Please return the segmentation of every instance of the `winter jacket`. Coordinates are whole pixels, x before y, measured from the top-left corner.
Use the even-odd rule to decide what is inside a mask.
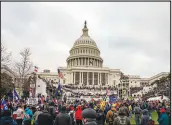
[[[130,125],[130,119],[126,116],[119,116],[115,118],[113,124],[114,125]]]
[[[118,117],[115,118],[113,122],[113,125],[122,125],[120,124],[125,125],[130,125],[130,119],[126,116],[126,112],[124,108],[122,107],[121,107],[118,112]]]
[[[125,112],[125,116],[127,116],[128,118],[129,114],[129,111],[127,107],[125,106],[120,107],[123,108]]]
[[[70,116],[65,112],[60,112],[62,113],[58,114],[55,120],[55,124],[53,125],[72,125],[72,121]]]
[[[49,111],[43,111],[43,113],[39,114],[37,120],[38,125],[53,125],[53,117],[47,112]]]
[[[141,112],[141,110],[139,106],[135,106],[137,107],[134,107],[134,110],[135,114],[140,114]]]
[[[97,125],[104,125],[105,119],[104,112],[103,111],[99,109],[98,111],[97,109],[96,121],[97,121]]]
[[[166,113],[162,113],[159,118],[158,120],[159,124],[160,125],[169,125],[169,119],[167,114]]]
[[[33,116],[33,118],[36,122],[37,120],[37,119],[39,115],[40,114],[44,112],[40,111],[36,111]]]
[[[56,110],[54,106],[49,106],[48,111],[55,119],[56,116]]]
[[[13,117],[7,116],[3,117],[1,117],[0,120],[0,125],[17,125],[17,123],[11,118]]]
[[[75,119],[78,120],[82,120],[82,110],[81,106],[78,106],[78,108],[75,113]]]
[[[143,114],[141,120],[141,125],[147,125],[149,122],[149,113],[147,109],[144,109],[142,113]]]
[[[32,111],[28,108],[25,109],[25,114],[29,115],[30,117],[29,121],[30,120],[31,120],[33,115]],[[25,116],[24,119],[25,122],[27,120]]]

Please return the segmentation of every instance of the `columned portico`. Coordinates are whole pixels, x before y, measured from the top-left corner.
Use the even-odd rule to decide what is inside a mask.
[[[79,71],[81,72],[75,71],[72,73],[73,77],[73,83],[76,85],[82,85],[80,86],[85,85],[101,85],[103,86],[108,84],[108,73],[98,72],[99,71],[95,72],[97,71],[93,72],[88,72],[90,71],[85,72]]]

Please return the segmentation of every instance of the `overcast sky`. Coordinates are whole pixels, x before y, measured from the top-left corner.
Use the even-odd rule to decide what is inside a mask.
[[[18,3],[20,2],[10,3],[1,3],[1,23],[2,43],[12,52],[13,60],[16,61],[20,60],[19,53],[23,48],[29,47],[32,53],[31,58],[34,64],[41,68],[38,70],[49,69],[55,72],[57,71],[57,67],[66,66],[66,60],[69,55],[69,51],[73,45],[76,39],[78,39],[82,34],[82,29],[84,25],[84,21],[87,20],[89,31],[89,36],[96,41],[97,45],[101,52],[101,56],[104,60],[104,66],[115,69],[120,69],[124,74],[139,75],[142,77],[150,77],[161,72],[170,72],[170,3],[141,2],[136,3],[132,2],[128,3],[121,3],[117,2],[107,3],[104,2],[100,3],[87,2],[77,3],[78,2],[68,3],[49,2],[42,3],[30,2]]]

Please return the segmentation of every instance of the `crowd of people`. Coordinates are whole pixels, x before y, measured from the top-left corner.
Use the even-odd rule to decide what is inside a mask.
[[[12,102],[8,102],[6,107],[1,106],[1,112],[0,125],[131,125],[131,119],[134,119],[136,125],[154,125],[156,121],[153,120],[151,113],[153,112],[157,112],[158,116],[157,120],[160,125],[170,125],[171,121],[170,107],[169,102],[165,101],[159,102],[161,101],[145,101],[137,100],[139,101],[131,100],[116,100],[115,102],[111,103],[104,100],[97,100],[99,101],[92,100],[88,102],[84,100],[67,101],[45,99],[42,101],[39,100],[37,105],[29,105],[26,101]]]

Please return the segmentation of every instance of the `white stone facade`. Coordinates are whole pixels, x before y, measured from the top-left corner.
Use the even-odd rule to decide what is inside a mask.
[[[85,21],[85,25],[83,29],[83,33],[80,38],[76,40],[73,46],[69,52],[70,54],[66,61],[68,66],[64,67],[59,67],[60,71],[64,74],[64,78],[59,81],[63,84],[72,84],[80,86],[113,86],[118,87],[118,84],[120,84],[120,79],[121,73],[120,69],[112,69],[105,67],[103,67],[103,60],[100,55],[100,51],[97,46],[95,41],[89,36],[87,26]],[[134,76],[128,75],[129,79],[128,83],[130,88],[131,87],[140,87],[141,84],[148,84],[150,80],[151,81],[154,80],[154,77],[148,78],[140,78],[140,76]],[[52,80],[57,83],[59,79],[57,71],[56,73],[48,72],[39,72],[38,74],[43,78],[50,80]]]

